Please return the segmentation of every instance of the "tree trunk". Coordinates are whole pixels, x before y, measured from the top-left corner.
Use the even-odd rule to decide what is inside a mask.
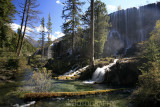
[[[26,0],[25,3],[25,5],[22,18],[21,26],[20,33],[18,39],[18,40],[16,51],[17,55],[18,53],[18,52],[20,40],[22,36],[22,31],[24,20],[25,15],[26,11],[27,4],[28,0]]]
[[[0,48],[4,49],[3,48],[3,40],[4,39],[0,38]]]
[[[42,38],[42,62],[44,58],[44,33],[43,31]]]
[[[91,65],[94,66],[94,0],[91,0],[91,58],[90,56],[91,60],[90,58],[91,62]]]
[[[72,40],[72,55],[74,55],[74,43],[75,31],[75,2],[73,0],[73,27]]]
[[[29,15],[30,8],[31,4],[31,0],[29,0],[29,3],[27,13],[25,24],[24,32],[23,33],[22,40],[20,46],[19,53],[18,51],[18,55],[19,57],[22,49],[22,48],[25,34],[27,25],[27,23]]]
[[[72,39],[72,56],[74,53],[74,37],[75,35],[74,28],[73,26],[73,30]],[[74,23],[73,21],[73,25],[74,27]]]

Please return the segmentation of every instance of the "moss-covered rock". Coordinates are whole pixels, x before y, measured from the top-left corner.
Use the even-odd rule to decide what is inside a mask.
[[[110,71],[105,73],[105,79],[103,83],[105,83],[109,85],[113,85],[128,86],[135,86],[138,81],[138,76],[142,74],[141,73],[139,69],[139,67],[142,63],[141,59],[135,58],[122,58],[124,59],[120,59],[114,66],[110,68],[112,70]]]

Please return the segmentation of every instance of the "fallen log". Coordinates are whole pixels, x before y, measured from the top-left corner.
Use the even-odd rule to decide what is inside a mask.
[[[64,97],[68,97],[79,96],[92,95],[106,93],[115,91],[124,90],[125,90],[125,88],[121,88],[119,89],[114,89],[100,90],[90,91],[76,92],[40,92],[34,93],[36,92],[32,93],[26,93],[24,96],[24,100],[30,101],[31,100],[38,100],[51,98]]]

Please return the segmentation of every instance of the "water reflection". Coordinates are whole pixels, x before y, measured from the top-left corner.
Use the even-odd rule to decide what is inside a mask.
[[[52,106],[61,107],[128,107],[128,101],[125,99],[127,99],[129,95],[128,94],[124,94],[115,92],[114,93],[110,94],[112,93],[100,95],[93,95],[80,97],[61,99],[60,98],[58,99],[46,100],[40,101],[35,104],[35,107],[41,107],[39,106],[46,107],[54,107]]]
[[[115,92],[113,93],[104,94],[98,95],[92,95],[80,97],[64,98],[56,98],[39,101],[35,103],[35,105],[30,106],[33,107],[76,107],[74,106],[83,107],[88,107],[88,105],[94,107],[100,106],[103,107],[127,107],[128,101],[127,103],[127,99],[130,94],[131,93]],[[33,74],[33,72],[29,71],[27,71],[17,75],[17,79],[15,82],[11,83],[4,83],[0,85],[0,107],[9,107],[15,105],[21,105],[28,104],[28,102],[24,102],[20,97],[19,95],[24,92],[26,91],[35,92],[35,86],[32,84],[23,84],[27,82],[26,81],[30,80],[30,79]],[[108,89],[111,88],[103,84],[86,84],[82,82],[84,81],[72,81],[54,80],[49,80],[51,84],[51,86],[48,91],[51,92],[69,92],[86,91],[101,90]]]

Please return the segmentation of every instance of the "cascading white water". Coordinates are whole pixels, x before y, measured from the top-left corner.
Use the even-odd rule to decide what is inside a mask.
[[[92,79],[92,80],[82,82],[85,83],[91,84],[96,83],[102,83],[104,81],[105,77],[105,73],[110,71],[110,68],[115,65],[118,60],[119,59],[115,59],[113,63],[110,63],[110,64],[103,67],[102,68],[98,67],[93,74]]]
[[[47,53],[48,59],[52,58],[52,47],[54,47],[54,43],[49,46],[48,47],[48,55]]]
[[[21,105],[17,104],[13,105],[13,107],[30,107],[30,106],[35,104],[36,102],[37,101],[32,101],[26,104]]]
[[[77,67],[75,68],[74,69],[69,71],[70,72],[66,72],[63,76],[69,76],[73,73],[79,68]]]
[[[108,49],[109,51],[113,51],[113,53],[116,57],[117,51],[118,50],[120,49],[124,46],[122,37],[119,32],[115,29],[114,29],[112,30],[111,30],[108,36],[109,41],[110,39],[110,44],[108,44]],[[113,40],[113,38],[114,38],[114,39]]]
[[[63,75],[60,76],[71,76],[69,77],[76,75],[78,75],[82,72],[86,70],[89,66],[88,64],[87,66],[86,66],[82,68],[78,69],[80,67],[73,68],[75,69],[68,71],[70,72],[67,72]]]
[[[110,19],[112,26],[109,33],[108,32],[107,41],[104,47],[104,54],[105,56],[120,55],[126,55],[128,50],[129,49],[135,44],[136,44],[149,38],[150,34],[150,33],[154,28],[155,24],[158,19],[160,19],[160,14],[157,13],[160,12],[160,2],[157,3],[149,4],[150,5],[143,6],[136,8],[131,8],[124,10],[123,9],[110,14]]]

